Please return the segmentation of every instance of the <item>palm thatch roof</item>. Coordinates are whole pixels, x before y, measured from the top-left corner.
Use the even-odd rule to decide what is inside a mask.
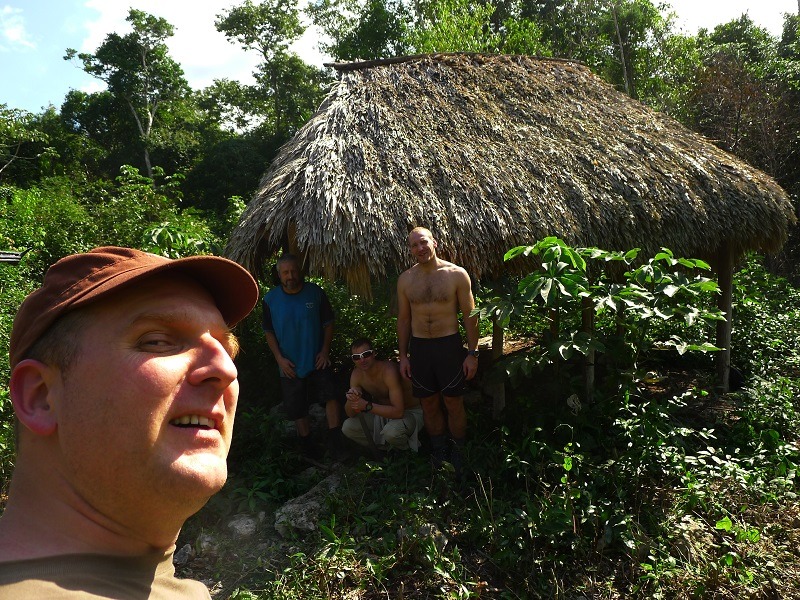
[[[638,246],[651,253],[664,245],[682,256],[708,257],[728,243],[736,254],[752,249],[774,251],[783,244],[795,215],[786,193],[770,178],[669,118],[618,91],[577,62],[523,56],[445,54],[336,65],[341,77],[311,120],[279,152],[234,231],[225,253],[257,274],[264,260],[284,246],[304,257],[309,272],[348,283],[353,291],[369,295],[370,285],[411,265],[405,239],[412,226],[428,226],[439,241],[439,255],[465,267],[476,278],[491,277],[502,269],[504,251],[555,234],[571,244],[625,250]]]

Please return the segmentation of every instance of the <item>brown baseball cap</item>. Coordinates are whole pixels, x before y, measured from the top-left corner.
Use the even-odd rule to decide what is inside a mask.
[[[232,327],[250,313],[258,300],[259,288],[250,273],[236,262],[216,256],[193,256],[175,260],[133,249],[109,246],[96,248],[86,253],[70,255],[58,261],[48,269],[41,287],[27,296],[17,312],[11,333],[9,355],[12,368],[23,359],[25,354],[59,317],[72,310],[98,300],[108,294],[149,276],[166,273],[183,273],[208,290],[228,326]]]

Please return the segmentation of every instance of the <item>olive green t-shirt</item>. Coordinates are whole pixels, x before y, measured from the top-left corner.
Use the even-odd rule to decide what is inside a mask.
[[[0,563],[0,600],[20,600],[25,599],[48,600],[75,599],[154,600],[211,600],[207,587],[198,581],[177,579],[172,561],[172,551],[155,553],[141,557],[118,557],[89,554],[66,555]]]

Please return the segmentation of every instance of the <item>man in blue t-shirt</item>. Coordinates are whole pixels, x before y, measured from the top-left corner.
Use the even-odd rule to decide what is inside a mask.
[[[340,409],[329,355],[333,334],[334,313],[323,289],[311,282],[304,282],[297,257],[285,253],[278,259],[276,268],[280,284],[269,291],[263,299],[263,327],[267,342],[279,365],[283,405],[288,418],[295,421],[302,451],[309,456],[314,456],[308,412],[311,402],[317,402],[325,406],[328,426],[327,443],[330,452],[335,456],[340,448]]]

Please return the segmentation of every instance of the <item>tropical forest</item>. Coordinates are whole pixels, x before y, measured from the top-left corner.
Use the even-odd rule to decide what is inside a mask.
[[[125,31],[109,31],[93,52],[64,48],[64,68],[79,69],[103,84],[95,92],[73,90],[36,113],[0,102],[0,354],[7,356],[14,317],[24,297],[40,286],[48,267],[62,257],[101,246],[126,246],[173,258],[207,254],[238,259],[247,244],[266,250],[246,264],[264,294],[276,284],[273,270],[287,230],[296,242],[330,239],[337,257],[376,252],[371,269],[348,273],[309,250],[305,276],[326,290],[336,319],[331,353],[343,397],[350,381],[352,340],[367,336],[381,358],[397,358],[397,278],[412,262],[404,240],[412,224],[431,228],[443,259],[486,266],[471,273],[481,348],[478,372],[466,397],[465,472],[458,476],[450,464],[433,469],[424,432],[419,452],[391,452],[348,445],[340,455],[310,458],[299,450],[293,425],[282,412],[278,367],[263,334],[261,302],[234,330],[242,349],[236,359],[240,391],[226,484],[180,531],[174,560],[178,576],[200,580],[216,600],[411,599],[800,599],[800,323],[800,15],[785,14],[780,36],[756,25],[747,14],[690,35],[680,31],[670,4],[647,0],[247,0],[221,11],[213,25],[227,40],[258,59],[252,82],[223,79],[193,90],[169,48],[176,27],[162,17],[131,7]],[[540,218],[534,230],[475,199],[472,219],[458,212],[415,213],[398,220],[395,249],[379,257],[376,245],[350,246],[346,227],[320,224],[315,196],[285,196],[296,151],[321,111],[344,107],[370,125],[388,149],[394,148],[424,97],[402,92],[422,76],[451,91],[440,156],[418,156],[401,169],[402,153],[360,151],[352,186],[371,192],[369,207],[344,225],[403,213],[394,189],[369,178],[412,177],[426,199],[431,185],[472,194],[455,165],[489,157],[485,141],[470,138],[479,126],[503,153],[510,131],[484,114],[457,125],[481,84],[465,64],[498,65],[524,79],[526,65],[551,65],[567,83],[534,97],[517,94],[502,76],[491,81],[492,92],[509,116],[548,101],[553,114],[533,129],[519,126],[514,135],[542,137],[567,109],[577,125],[566,135],[596,186],[573,183],[531,148],[514,149],[538,177],[535,187],[510,178],[495,184],[519,210],[545,210],[557,185],[587,194],[613,180],[619,192],[592,206],[572,202],[562,221]],[[681,175],[660,164],[656,151],[690,153],[692,168],[712,170],[691,148],[700,146],[717,173],[743,173],[731,193],[723,182],[687,188],[680,205],[634,192],[633,170],[646,167],[664,191],[680,185]],[[10,363],[0,359],[0,514],[15,465],[17,429],[9,389]],[[619,222],[589,240],[571,235],[570,218],[590,220],[614,206],[681,224],[663,233],[653,221]],[[374,111],[369,94],[353,93],[356,77],[378,83],[377,69],[422,57],[424,68],[385,77],[397,96]],[[648,151],[633,159],[628,141],[591,157],[594,130],[611,142],[640,136],[625,115],[651,124]],[[291,48],[312,23],[330,63],[312,66]],[[729,270],[719,269],[709,244],[728,231],[747,231],[747,241],[730,245]],[[251,224],[265,202],[286,197],[281,226]],[[306,169],[321,181],[336,178],[327,168],[348,149],[335,149]],[[715,195],[731,216],[696,215],[700,197]],[[499,222],[496,241],[465,234],[492,218]],[[460,83],[445,82],[437,63],[466,78]],[[258,235],[278,240],[259,247]]]

